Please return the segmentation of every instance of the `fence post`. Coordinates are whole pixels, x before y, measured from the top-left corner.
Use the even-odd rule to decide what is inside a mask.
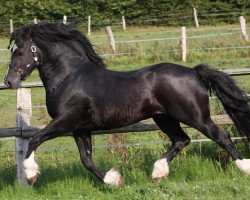
[[[10,19],[10,35],[13,31],[13,21],[14,20]]]
[[[88,19],[88,36],[92,35],[91,34],[91,16],[89,14]]]
[[[106,29],[109,40],[110,46],[112,48],[113,52],[116,52],[115,43],[115,42],[112,30],[110,26],[107,26]]]
[[[199,24],[197,16],[197,12],[195,8],[193,8],[193,13],[196,27],[199,28]]]
[[[249,40],[246,30],[246,19],[242,16],[240,16],[239,18],[242,34],[243,36],[245,41],[248,42]]]
[[[186,56],[187,52],[186,43],[186,28],[184,25],[182,28],[182,46],[181,44],[182,50],[182,61],[185,62],[186,62]]]
[[[125,18],[126,17],[122,16],[122,26],[124,31],[126,31],[126,23]]]
[[[67,16],[65,14],[63,17],[63,23],[66,24],[67,22]]]
[[[17,122],[17,127],[19,127],[21,131],[21,136],[22,134],[22,127],[29,126],[30,126],[30,121],[32,113],[31,100],[31,89],[27,88],[19,88],[17,91],[17,114],[16,118]],[[28,149],[29,139],[26,139],[20,136],[21,137],[16,137],[16,165],[17,179],[19,184],[23,185],[27,185],[27,182],[25,174],[23,168],[23,162],[25,158],[26,153]]]

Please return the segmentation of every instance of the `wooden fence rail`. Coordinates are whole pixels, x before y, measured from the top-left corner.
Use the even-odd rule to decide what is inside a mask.
[[[28,148],[29,138],[31,138],[39,132],[45,126],[35,127],[30,126],[30,120],[32,112],[31,97],[31,88],[43,87],[43,84],[39,82],[40,83],[28,83],[22,84],[20,89],[17,90],[17,112],[16,116],[17,120],[17,127],[11,128],[6,128],[0,129],[0,137],[16,137],[16,161],[17,179],[20,184],[27,184],[24,173],[22,165],[24,158]],[[158,126],[150,119],[147,119],[129,126],[124,127],[110,130],[105,130],[95,131],[94,134],[108,134],[112,133],[137,132],[148,131],[159,130]],[[237,69],[223,70],[233,76],[246,75],[250,75],[250,68],[245,68],[241,69]],[[218,115],[212,117],[216,124],[224,125],[225,124],[233,124],[229,117],[226,115]],[[0,84],[0,90],[4,90],[9,89],[5,86]],[[186,125],[182,125],[182,127],[186,128]]]
[[[158,126],[154,123],[152,119],[147,119],[131,125],[124,127],[115,129],[94,131],[93,133],[94,135],[105,134],[119,133],[134,132],[152,131],[156,130],[160,130]],[[31,138],[36,135],[39,131],[40,130],[44,128],[46,126],[39,126],[35,127],[29,126],[26,126],[22,127],[6,128],[0,129],[0,138],[5,137],[21,137],[26,139]],[[215,115],[217,116],[212,116],[212,118],[216,124],[222,125],[226,125],[233,124],[233,123],[230,118],[226,115]],[[183,124],[181,126],[184,128],[188,128],[188,126]],[[73,134],[69,133],[71,134],[64,135],[66,136],[70,136]]]
[[[250,75],[250,66],[246,66],[245,68],[235,69],[227,69],[221,70],[221,71],[226,73],[232,76],[239,76]],[[34,88],[43,87],[43,83],[41,82],[31,82],[27,83],[23,83],[21,84],[21,88]],[[5,90],[9,88],[4,85],[5,84],[0,84],[0,90]]]

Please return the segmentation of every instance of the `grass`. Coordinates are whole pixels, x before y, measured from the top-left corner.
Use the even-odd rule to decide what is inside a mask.
[[[94,149],[96,163],[107,171],[112,165],[118,165],[126,182],[125,188],[117,188],[101,184],[95,177],[84,169],[79,160],[78,152],[74,150],[63,151],[63,154],[57,151],[43,152],[38,152],[37,157],[41,167],[42,173],[33,189],[18,186],[13,175],[14,167],[13,165],[1,167],[0,194],[1,199],[31,199],[128,199],[248,199],[250,195],[249,177],[241,173],[230,161],[225,170],[217,159],[213,159],[205,154],[201,155],[197,154],[190,155],[182,154],[173,161],[170,166],[170,176],[160,184],[153,183],[150,179],[150,175],[154,161],[159,157],[161,151],[165,151],[163,146],[158,146],[157,151],[155,146],[128,148],[129,160],[128,164],[124,164],[118,154],[112,154],[106,149]],[[208,144],[204,149],[208,149],[210,152],[216,150],[215,146]],[[192,144],[187,151],[191,151],[195,148]]]
[[[126,182],[126,187],[122,189],[116,188],[101,184],[94,176],[84,169],[80,162],[78,153],[72,138],[60,138],[44,143],[36,155],[42,173],[33,189],[18,186],[15,178],[14,149],[14,140],[0,140],[0,199],[135,199],[250,199],[250,193],[249,178],[238,170],[225,152],[212,143],[202,144],[202,148],[197,144],[192,144],[181,153],[171,164],[170,174],[167,180],[159,184],[151,183],[150,176],[154,161],[158,159],[168,146],[164,145],[151,145],[122,148],[98,148],[96,147],[114,142],[106,134],[101,136],[94,136],[94,159],[97,165],[105,170],[109,170],[111,166],[118,166],[123,174]],[[225,27],[204,27],[199,29],[187,28],[187,36],[221,34],[214,37],[198,39],[188,38],[188,48],[197,50],[188,50],[187,63],[181,62],[180,39],[173,39],[164,41],[124,43],[117,43],[117,53],[136,53],[131,55],[111,56],[105,57],[105,61],[109,69],[123,71],[134,70],[149,65],[161,62],[172,62],[192,67],[200,63],[205,63],[218,69],[239,68],[249,66],[250,49],[240,49],[204,50],[204,48],[223,47],[234,47],[246,45],[235,25]],[[113,30],[117,42],[128,40],[140,40],[160,38],[181,37],[180,29],[165,27],[133,27],[124,32],[117,29]],[[15,127],[15,115],[16,95],[15,91],[4,90],[0,92],[0,127]],[[32,110],[32,126],[47,124],[50,120],[45,108],[38,107],[45,104],[44,88],[32,90],[32,104],[37,107]],[[121,143],[129,143],[145,141],[158,141],[166,138],[160,131],[155,132],[135,133],[124,134],[120,137]],[[107,34],[103,31],[93,32],[94,37],[90,38],[91,42],[98,43],[95,48],[99,54],[112,53],[108,44],[107,38],[102,36]],[[250,94],[249,76],[243,76],[236,79],[240,86]],[[225,111],[217,101],[211,100],[212,114],[221,114]],[[245,143],[237,142],[237,146],[246,157],[250,155]],[[193,138],[204,138],[199,132],[192,129],[185,130]],[[0,79],[3,80],[7,63],[3,61],[0,65]],[[39,81],[38,71],[35,71],[26,81]],[[1,51],[0,60],[9,60],[10,53]],[[0,48],[6,48],[9,40],[3,37],[0,41]],[[223,128],[237,136],[234,126],[224,126]],[[53,150],[52,148],[65,148],[61,151]],[[233,35],[223,36],[224,33],[232,33]]]

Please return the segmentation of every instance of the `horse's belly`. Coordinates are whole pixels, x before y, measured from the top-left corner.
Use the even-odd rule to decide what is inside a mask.
[[[150,118],[158,114],[161,114],[166,113],[165,109],[161,107],[155,106],[147,106],[146,108],[142,107],[139,109],[137,108],[119,111],[117,110],[113,110],[113,112],[110,112],[110,111],[105,114],[102,115],[101,122],[102,125],[100,125],[106,129],[110,129],[115,128],[122,127],[133,124],[142,120]]]

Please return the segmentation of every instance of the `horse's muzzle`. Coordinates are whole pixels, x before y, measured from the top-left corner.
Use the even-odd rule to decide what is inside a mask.
[[[13,89],[18,89],[20,85],[20,81],[13,81],[15,80],[12,81],[8,79],[6,75],[5,74],[4,83],[8,88]]]
[[[6,74],[4,78],[4,83],[9,89],[11,87],[11,83],[12,82],[8,81]]]

